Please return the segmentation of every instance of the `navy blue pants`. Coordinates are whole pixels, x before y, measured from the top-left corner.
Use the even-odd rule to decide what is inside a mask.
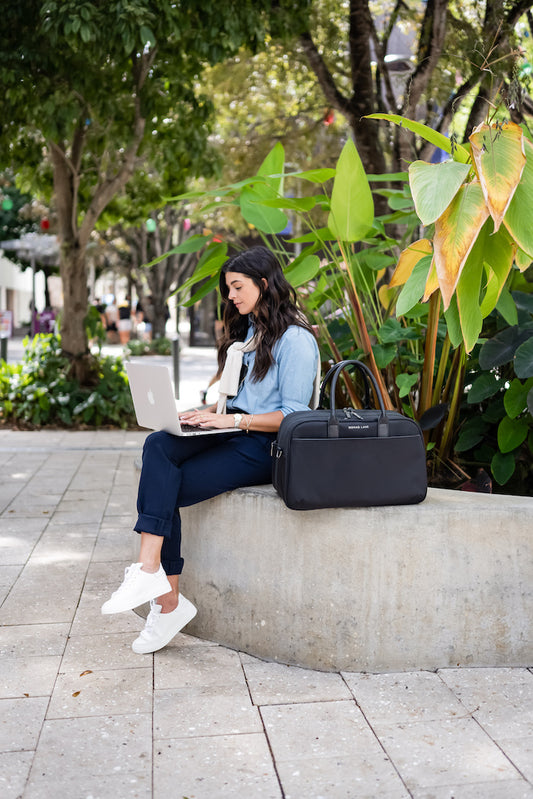
[[[134,529],[138,532],[150,533],[164,537],[161,556],[162,566],[168,575],[181,574],[183,567],[183,560],[181,556],[181,522],[179,509],[199,502],[235,488],[271,482],[271,471],[272,465],[270,449],[275,433],[234,433],[186,437],[175,436],[164,432],[156,432],[149,435],[145,440],[137,503],[138,518]]]

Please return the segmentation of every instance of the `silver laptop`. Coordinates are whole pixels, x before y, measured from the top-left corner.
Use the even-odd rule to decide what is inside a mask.
[[[232,432],[228,429],[200,428],[189,425],[181,425],[169,369],[163,365],[129,362],[125,366],[129,381],[135,412],[139,426],[154,430],[163,431],[179,436],[192,436]]]

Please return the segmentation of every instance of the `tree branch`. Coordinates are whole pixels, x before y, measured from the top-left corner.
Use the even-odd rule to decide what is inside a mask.
[[[344,114],[349,114],[349,100],[338,90],[333,77],[315,44],[310,33],[307,32],[299,36],[299,41],[305,55],[311,68],[314,72],[325,96],[327,103],[332,107]]]

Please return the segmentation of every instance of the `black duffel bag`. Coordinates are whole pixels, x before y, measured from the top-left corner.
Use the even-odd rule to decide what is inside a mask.
[[[386,411],[378,385],[371,371],[361,361],[347,360],[338,363],[329,371],[321,387],[321,396],[323,400],[325,385],[331,380],[330,408],[295,412],[287,415],[282,421],[276,441],[272,444],[273,466],[273,485],[288,507],[297,510],[342,507],[356,507],[421,503],[427,492],[427,477],[425,447],[422,431],[416,421],[396,411]],[[340,371],[349,366],[358,369],[365,377],[365,388],[370,380],[378,399],[379,409],[335,409],[335,390]]]

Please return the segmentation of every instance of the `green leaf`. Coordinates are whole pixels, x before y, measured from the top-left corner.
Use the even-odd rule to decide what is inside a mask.
[[[444,315],[449,336],[453,349],[457,348],[463,341],[456,295],[454,294],[447,309],[444,311]]]
[[[533,145],[524,137],[523,141],[526,157],[526,162],[520,181],[517,186],[503,221],[505,226],[520,248],[531,257],[533,257],[533,226],[531,222],[531,209],[533,205]]]
[[[515,458],[513,452],[505,453],[497,452],[492,459],[491,464],[491,470],[494,477],[499,485],[504,485],[512,476],[515,470]]]
[[[284,177],[283,173],[285,157],[284,149],[281,142],[277,142],[261,164],[257,174],[266,179],[267,183],[276,194],[283,196],[284,191],[283,189]]]
[[[418,338],[418,335],[413,327],[404,327],[397,318],[388,318],[378,330],[378,335],[379,339],[382,344],[395,343],[405,340],[413,340]]]
[[[533,376],[523,384],[519,379],[513,379],[504,396],[504,406],[508,416],[513,420],[527,409],[527,400],[528,394],[533,387]]]
[[[396,315],[401,316],[413,308],[423,296],[432,259],[432,255],[428,255],[421,258],[414,267],[408,279],[402,289],[397,300],[396,307]]]
[[[466,163],[470,160],[470,155],[467,149],[462,146],[457,144],[453,145],[451,140],[442,134],[423,124],[395,114],[387,114],[378,113],[365,116],[364,118],[371,119],[382,119],[392,122],[413,132],[437,147],[452,155],[455,161]]]
[[[454,448],[456,452],[462,452],[470,450],[483,440],[488,425],[479,417],[474,417],[467,420],[461,430]]]
[[[506,364],[513,360],[515,352],[520,345],[530,337],[532,331],[523,331],[517,326],[512,326],[503,330],[483,344],[480,350],[479,357],[479,363],[482,369],[487,370]]]
[[[303,197],[301,198],[276,198],[263,200],[262,204],[269,207],[306,212],[315,207],[316,201],[314,197]]]
[[[182,303],[184,307],[189,307],[194,305],[206,296],[218,286],[219,280],[218,274],[213,276],[202,285],[191,297],[188,301]]]
[[[533,415],[533,388],[528,392],[527,399],[527,407],[529,412],[532,417]]]
[[[411,374],[404,373],[396,375],[396,384],[399,389],[399,394],[400,398],[402,398],[409,395],[410,391],[417,383],[419,378],[419,374]]]
[[[331,209],[328,219],[328,226],[340,241],[355,242],[361,240],[372,226],[374,218],[374,206],[371,190],[360,158],[353,141],[350,137],[343,148],[337,164],[336,173],[331,196]]]
[[[320,260],[318,256],[311,254],[306,256],[301,260],[296,261],[285,270],[285,277],[294,288],[304,285],[315,277],[320,268]]]
[[[291,173],[287,173],[287,176],[295,177],[304,179],[313,183],[318,183],[322,184],[335,177],[336,170],[332,168],[323,168],[321,169],[316,169]]]
[[[517,325],[518,319],[516,306],[511,294],[507,287],[503,287],[500,296],[496,305],[496,308],[501,314],[507,323],[512,326]]]
[[[514,367],[517,377],[522,378],[528,378],[533,376],[533,333],[530,338],[519,346],[515,352],[514,361]]]
[[[508,453],[520,446],[527,437],[529,429],[529,425],[525,419],[510,419],[507,415],[501,421],[498,427],[497,439],[499,448],[502,453]]]
[[[387,345],[373,344],[372,349],[377,365],[379,369],[384,369],[392,362],[396,355],[396,347],[393,345]]]
[[[494,395],[499,390],[500,386],[499,382],[492,373],[486,373],[479,376],[474,382],[467,395],[467,402],[470,404],[476,404]]]
[[[276,199],[276,193],[269,185],[257,183],[242,189],[240,197],[240,202],[241,212],[246,222],[253,225],[259,230],[267,234],[275,234],[279,233],[287,227],[288,222],[288,218],[282,211],[277,208],[270,208],[264,205],[262,201],[266,199]]]
[[[462,333],[466,351],[470,353],[477,341],[482,329],[483,319],[479,302],[483,264],[482,254],[483,250],[483,237],[478,241],[476,241],[467,259],[458,281],[456,290],[457,302]]]
[[[140,29],[139,36],[140,34],[141,43],[145,46],[148,44],[153,45],[157,42],[151,29],[143,24]]]
[[[432,164],[422,161],[415,161],[409,167],[409,180],[417,214],[424,225],[428,225],[434,222],[444,211],[450,203],[470,171],[471,165],[451,160],[436,164]]]

